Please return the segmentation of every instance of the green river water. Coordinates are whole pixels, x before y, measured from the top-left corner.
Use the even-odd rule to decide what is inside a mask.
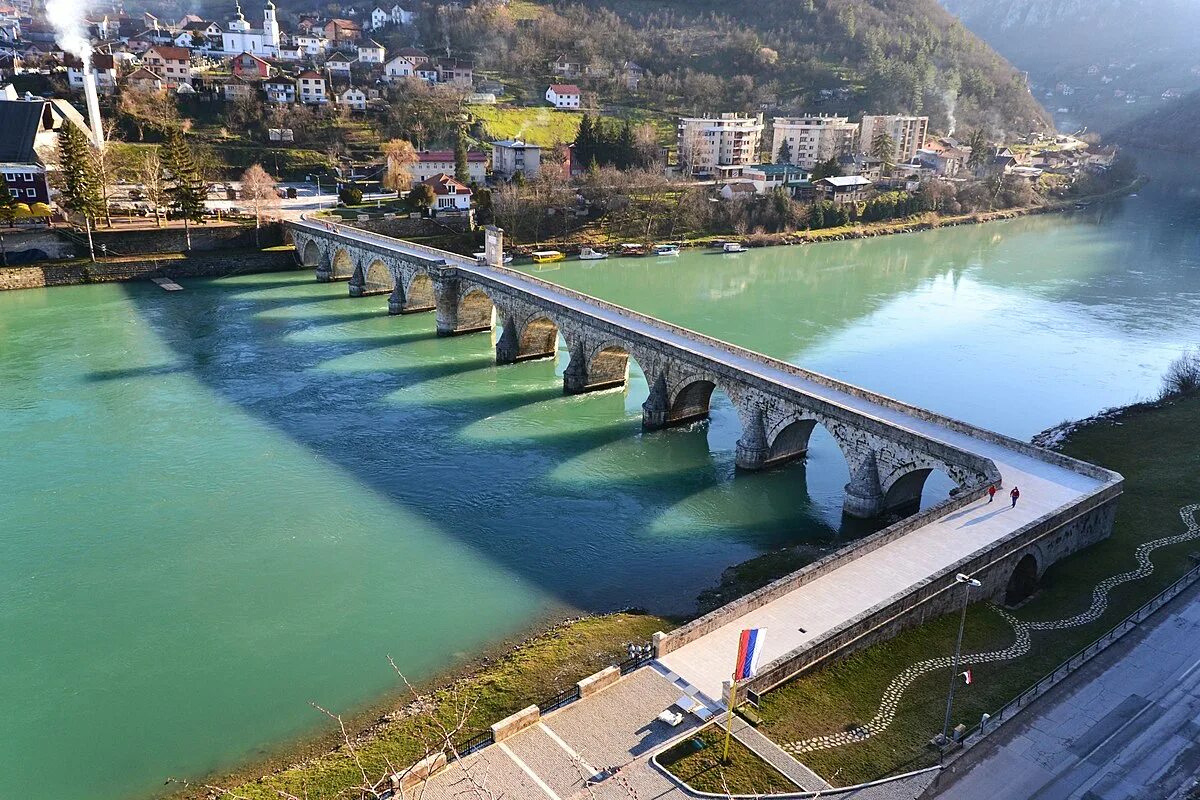
[[[387,654],[413,677],[425,678],[549,615],[633,606],[683,613],[728,565],[790,543],[832,544],[854,533],[839,516],[846,469],[835,446],[817,432],[808,461],[758,475],[734,475],[736,418],[720,396],[710,422],[644,436],[639,429],[645,384],[635,369],[628,390],[568,398],[561,396],[561,360],[495,368],[489,334],[438,340],[431,314],[389,318],[384,297],[348,299],[345,284],[318,284],[301,272],[185,282],[186,292],[168,294],[149,284],[101,285],[0,293],[0,789],[0,797],[45,798],[72,784],[83,796],[105,800],[148,795],[167,778],[227,769],[324,724],[307,700],[350,711],[394,688]],[[1195,163],[1159,159],[1154,182],[1136,197],[1085,212],[856,242],[748,252],[554,265],[543,277],[915,403],[1023,437],[1059,421],[1154,394],[1166,364],[1200,337],[1200,199],[1191,187]],[[944,498],[946,483],[930,480],[925,503]]]

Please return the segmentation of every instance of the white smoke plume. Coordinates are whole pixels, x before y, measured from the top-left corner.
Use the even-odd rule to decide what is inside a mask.
[[[946,105],[946,109],[948,120],[948,128],[947,135],[952,135],[956,128],[956,119],[955,115],[957,100],[957,92],[953,90],[946,90],[943,97]]]
[[[58,43],[64,50],[73,54],[84,62],[85,70],[89,68],[92,51],[86,17],[89,4],[88,0],[48,0],[45,7],[47,19],[58,34]]]

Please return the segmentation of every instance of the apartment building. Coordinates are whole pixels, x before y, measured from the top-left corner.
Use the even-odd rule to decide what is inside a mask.
[[[843,116],[818,114],[798,117],[777,117],[773,119],[772,160],[794,164],[810,170],[819,163],[853,152],[859,135],[859,126]],[[780,159],[781,151],[787,158]]]
[[[715,117],[680,118],[677,127],[677,165],[686,174],[711,174],[723,177],[738,176],[744,167],[758,163],[764,125],[763,115],[749,115],[727,112]]]
[[[872,144],[880,133],[886,133],[895,144],[894,163],[904,163],[917,156],[917,151],[924,146],[928,131],[928,116],[884,115],[865,115],[862,120],[860,143],[861,149],[869,153],[872,148]]]

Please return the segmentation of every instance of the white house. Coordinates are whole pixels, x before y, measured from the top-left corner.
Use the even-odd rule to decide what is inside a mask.
[[[429,62],[429,58],[421,51],[414,48],[405,48],[395,53],[391,59],[386,61],[384,68],[385,77],[390,81],[417,76],[417,70],[426,66]]]
[[[454,150],[438,150],[436,151],[423,151],[418,154],[418,162],[410,168],[414,185],[425,182],[439,174],[453,174],[456,169]],[[486,154],[478,150],[468,150],[467,156],[468,168],[468,180],[480,185],[485,181],[487,164]]]
[[[558,109],[577,109],[581,107],[581,90],[575,84],[552,84],[546,89],[545,100]]]
[[[358,61],[363,64],[380,64],[384,63],[385,53],[385,48],[378,42],[368,39],[358,45]]]
[[[296,100],[296,84],[293,79],[283,76],[276,76],[263,81],[263,86],[268,102],[279,104],[293,104]]]
[[[498,178],[510,180],[519,172],[529,179],[536,178],[540,170],[541,150],[539,146],[529,144],[522,140],[502,140],[490,142],[492,146],[493,174]]]
[[[114,56],[106,54],[99,53],[92,55],[92,65],[95,76],[98,93],[106,95],[114,92],[117,81],[117,71]],[[83,63],[72,57],[65,58],[67,65],[68,84],[73,91],[83,91],[84,83]]]
[[[468,211],[471,206],[472,192],[470,188],[444,173],[439,173],[422,182],[432,188],[435,196],[435,202],[433,208],[438,211]]]
[[[395,24],[407,26],[413,24],[415,17],[415,13],[404,8],[398,4],[394,4],[391,9],[392,22]]]
[[[379,7],[375,7],[370,14],[370,27],[374,30],[380,30],[393,21],[392,20],[390,13]]]
[[[337,102],[342,105],[352,110],[359,111],[365,111],[367,107],[367,96],[363,90],[355,87],[349,87],[340,93],[337,97]]]
[[[292,44],[296,47],[302,50],[305,55],[310,56],[319,56],[327,52],[330,46],[330,41],[322,35],[311,34],[297,34],[291,37]]]
[[[299,87],[298,96],[299,102],[317,105],[328,103],[328,98],[326,92],[326,81],[322,75],[312,70],[306,70],[298,75],[297,82]]]
[[[351,70],[351,66],[353,59],[339,52],[330,55],[325,64],[326,69],[331,73],[349,74]]]

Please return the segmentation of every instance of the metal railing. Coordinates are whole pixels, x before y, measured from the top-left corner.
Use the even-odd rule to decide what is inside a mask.
[[[1048,674],[1019,694],[987,718],[968,730],[961,739],[963,750],[968,749],[997,730],[1026,706],[1052,689],[1068,676],[1130,632],[1190,586],[1200,578],[1200,565],[1197,565],[1098,638],[1069,657]]]

